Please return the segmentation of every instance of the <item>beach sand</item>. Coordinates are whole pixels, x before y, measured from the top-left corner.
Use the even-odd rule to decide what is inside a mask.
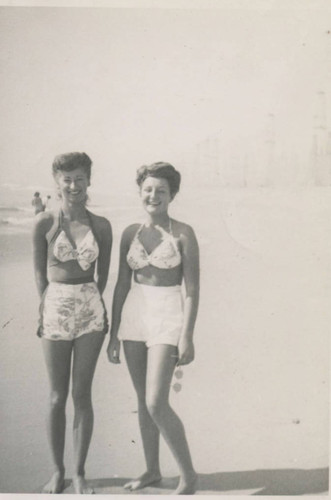
[[[328,490],[329,439],[329,342],[331,279],[330,252],[330,189],[233,189],[209,190],[187,191],[174,207],[173,216],[192,224],[197,234],[201,249],[201,302],[195,337],[196,361],[184,369],[183,388],[178,394],[171,390],[171,403],[184,422],[199,480],[199,495],[326,495]],[[29,234],[1,235],[1,334],[0,367],[1,426],[0,431],[1,452],[0,493],[38,493],[50,475],[51,467],[45,429],[45,418],[48,396],[48,382],[40,342],[36,335],[38,312],[38,298],[34,283]],[[144,461],[137,420],[137,404],[124,359],[120,366],[110,365],[106,356],[107,337],[98,363],[93,388],[95,427],[86,467],[87,475],[97,494],[127,494],[122,487],[126,480],[144,472]],[[170,494],[177,484],[178,470],[167,448],[162,441],[161,463],[164,480],[154,487],[145,488],[136,494]],[[104,297],[109,312],[117,270],[119,235],[127,220],[114,223],[114,249],[110,278]],[[66,450],[66,494],[74,493],[70,484],[71,473],[73,408],[68,399]]]

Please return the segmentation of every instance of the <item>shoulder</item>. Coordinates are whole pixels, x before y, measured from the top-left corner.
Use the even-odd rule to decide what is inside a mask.
[[[172,219],[172,229],[175,237],[182,239],[196,239],[195,233],[193,227],[190,225],[183,222]]]
[[[140,228],[141,224],[137,223],[135,223],[126,227],[123,232],[122,235],[123,238],[132,238]]]
[[[122,234],[121,241],[122,244],[126,245],[130,245],[135,235],[139,229],[141,225],[142,224],[136,223],[130,225],[125,228]]]
[[[178,239],[179,244],[182,254],[191,259],[195,262],[199,257],[199,245],[193,228],[191,225],[178,221],[173,220],[173,225],[172,223],[174,237]]]
[[[45,234],[50,230],[54,223],[57,217],[57,213],[53,211],[49,211],[45,212],[41,212],[35,216],[33,228],[34,232],[35,233],[47,235]]]
[[[89,211],[88,212],[91,219],[94,227],[98,230],[104,233],[104,231],[108,233],[112,231],[110,221],[105,217],[98,215],[95,214]]]

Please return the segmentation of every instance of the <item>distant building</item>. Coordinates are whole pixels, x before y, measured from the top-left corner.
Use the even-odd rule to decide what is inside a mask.
[[[319,91],[316,96],[315,115],[314,113],[313,132],[311,154],[311,166],[312,178],[315,185],[320,186],[331,186],[331,132],[328,128],[327,124],[326,101],[326,95],[324,91]]]

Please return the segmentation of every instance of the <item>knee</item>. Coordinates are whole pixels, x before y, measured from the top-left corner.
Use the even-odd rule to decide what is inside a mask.
[[[140,392],[142,393],[137,393],[137,399],[139,407],[146,407],[146,397],[145,392]]]
[[[81,387],[73,389],[72,394],[73,402],[76,409],[79,408],[86,408],[91,406],[91,392],[89,388],[87,389],[83,387]]]
[[[50,395],[50,402],[51,410],[62,410],[65,408],[67,397],[67,392],[64,392],[52,391]]]
[[[155,422],[160,421],[165,413],[166,410],[168,406],[168,402],[166,401],[162,401],[160,398],[151,396],[146,398],[146,403],[147,409],[150,415]]]

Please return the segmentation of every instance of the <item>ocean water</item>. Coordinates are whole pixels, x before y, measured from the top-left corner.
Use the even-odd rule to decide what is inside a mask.
[[[31,229],[34,215],[34,211],[31,203],[34,192],[39,190],[37,186],[30,186],[22,184],[11,184],[8,183],[0,185],[0,235],[23,233],[28,233]]]
[[[23,207],[0,206],[0,234],[4,234],[15,233],[21,232],[26,233],[30,231],[32,226],[34,214],[33,210]]]
[[[47,195],[51,195],[50,208],[55,209],[60,206],[54,187],[6,183],[8,184],[0,184],[0,241],[5,236],[30,233],[33,225],[34,215],[34,210],[31,204],[34,192],[39,191],[42,198]],[[90,187],[88,192],[89,198],[87,207],[93,212],[109,219],[112,224],[114,236],[118,236],[128,224],[144,221],[144,213],[141,205],[138,188],[134,182],[122,186],[114,183],[110,186]],[[170,216],[194,225],[206,214],[220,210],[219,204],[220,194],[217,186],[204,187],[200,186],[188,186],[186,182],[170,206]]]
[[[34,192],[40,191],[42,198],[47,194],[51,194],[50,209],[57,209],[59,206],[59,201],[55,192],[44,187],[36,186],[26,186],[19,184],[4,184],[0,186],[0,236],[30,233],[32,228],[35,215],[33,206],[31,204]],[[142,214],[137,191],[133,185],[133,190],[110,193],[108,190],[91,190],[89,194],[88,208],[95,213],[106,217],[120,227],[128,221],[128,223],[133,222],[132,218],[134,213],[140,220]]]
[[[234,189],[217,186],[184,186],[171,204],[169,213],[174,218],[192,225],[196,232],[201,246],[208,251],[208,245],[221,245],[229,238],[242,248],[262,256],[272,255],[278,259],[286,253],[286,257],[299,254],[308,258],[321,256],[329,252],[331,243],[328,228],[331,216],[330,201],[331,188],[284,188],[266,189],[242,188]],[[51,194],[51,208],[55,209],[60,205],[55,193],[39,186],[9,185],[0,185],[0,240],[4,241],[4,236],[31,234],[34,217],[34,210],[31,204],[33,193],[38,190],[43,194]],[[106,217],[111,221],[115,240],[120,239],[120,234],[127,225],[145,220],[136,186],[132,185],[127,189],[113,189],[98,190],[90,188],[88,206],[92,212]]]

